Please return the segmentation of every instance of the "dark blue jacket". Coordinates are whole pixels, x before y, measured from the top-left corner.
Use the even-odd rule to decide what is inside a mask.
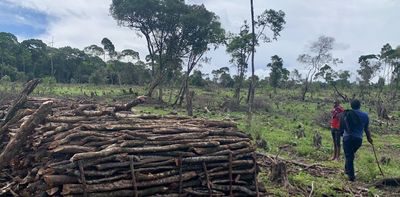
[[[348,138],[350,135],[354,137],[361,138],[362,140],[363,134],[363,130],[367,128],[368,128],[369,123],[369,119],[368,114],[359,110],[354,110],[354,111],[358,116],[360,119],[361,124],[357,125],[351,125],[351,128],[352,132],[350,133],[346,131],[346,128],[343,128],[344,132],[343,137],[344,135],[344,139]]]

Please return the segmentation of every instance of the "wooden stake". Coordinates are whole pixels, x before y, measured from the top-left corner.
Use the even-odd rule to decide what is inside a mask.
[[[78,163],[80,174],[81,180],[83,185],[83,189],[84,197],[88,197],[87,191],[87,187],[86,180],[85,178],[83,165],[82,160],[79,160]]]
[[[211,184],[208,172],[207,167],[205,162],[202,163],[203,167],[203,171],[204,169],[207,185],[207,186],[210,197],[212,197],[212,193]]]
[[[129,157],[130,163],[130,169],[131,171],[132,181],[134,192],[134,197],[138,197],[138,193],[136,181],[135,172],[134,168],[133,157],[131,156]]]
[[[232,170],[233,172],[232,167],[232,152],[230,152],[229,155],[229,181],[230,181],[229,185],[230,197],[233,197],[233,191],[232,189],[233,179]]]
[[[259,197],[260,195],[259,193],[258,180],[257,181],[258,175],[257,164],[256,157],[255,153],[252,154],[254,165],[254,179],[256,192],[256,196]]]

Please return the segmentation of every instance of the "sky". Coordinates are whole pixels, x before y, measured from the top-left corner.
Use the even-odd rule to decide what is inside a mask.
[[[290,70],[297,69],[305,74],[305,66],[298,63],[297,58],[299,54],[308,53],[309,44],[323,35],[334,37],[336,41],[335,48],[333,52],[334,56],[343,59],[343,64],[336,66],[337,70],[349,70],[352,74],[352,79],[355,79],[358,66],[357,60],[359,56],[367,54],[378,53],[383,45],[388,43],[395,47],[400,45],[400,0],[254,0],[256,16],[260,14],[267,9],[283,10],[286,14],[286,23],[280,37],[275,42],[262,44],[258,47],[255,56],[256,75],[263,77],[267,76],[269,72],[266,67],[272,55],[277,55],[283,58],[284,66]],[[143,38],[134,31],[128,28],[118,26],[116,21],[110,16],[109,9],[112,0],[0,0],[0,32],[10,32],[16,35],[20,41],[25,39],[36,38],[41,39],[46,43],[55,47],[70,46],[81,49],[92,44],[100,45],[102,38],[107,37],[113,42],[117,50],[130,49],[138,51],[142,59],[147,55],[146,43]],[[185,0],[190,4],[204,4],[207,9],[216,13],[220,18],[222,25],[228,32],[237,33],[244,20],[250,20],[250,6],[248,0]],[[216,50],[208,52],[206,56],[211,58],[210,62],[202,65],[199,69],[209,74],[212,70],[227,66],[233,75],[235,70],[229,63],[230,56],[225,51],[225,47],[220,47]]]

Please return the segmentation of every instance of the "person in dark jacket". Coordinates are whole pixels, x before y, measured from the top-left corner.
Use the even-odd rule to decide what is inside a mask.
[[[373,145],[373,140],[372,140],[370,131],[369,130],[369,119],[368,114],[360,110],[361,104],[359,100],[351,100],[351,106],[352,110],[347,110],[343,112],[340,121],[340,130],[344,132],[343,135],[343,146],[345,157],[345,172],[348,177],[350,181],[355,181],[354,162],[355,154],[362,144],[363,132],[364,130],[369,143]]]
[[[340,105],[339,101],[335,101],[334,104],[333,108],[331,112],[331,121],[330,121],[332,140],[333,138],[333,155],[331,159],[334,160],[339,160],[340,156],[340,143],[341,137],[343,134],[344,133],[340,132],[340,115],[344,110],[342,106]]]

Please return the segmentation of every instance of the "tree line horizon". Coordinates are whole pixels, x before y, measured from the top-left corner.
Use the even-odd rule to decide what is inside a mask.
[[[130,0],[113,0],[110,9],[111,16],[117,21],[120,26],[126,27],[145,38],[147,44],[148,54],[143,61],[139,57],[139,53],[132,49],[116,51],[113,42],[106,37],[101,40],[99,45],[95,44],[86,47],[82,50],[68,46],[57,48],[49,46],[39,39],[29,39],[19,42],[16,36],[11,33],[0,32],[0,79],[11,81],[24,81],[34,78],[42,78],[47,77],[59,83],[81,83],[147,86],[147,95],[151,96],[157,88],[162,92],[162,88],[173,87],[180,87],[179,94],[175,103],[182,103],[184,96],[189,90],[189,85],[198,86],[209,86],[215,85],[234,89],[234,102],[239,103],[242,89],[249,85],[249,96],[252,89],[258,86],[269,85],[275,90],[282,87],[301,86],[301,96],[303,100],[313,84],[325,84],[332,85],[336,92],[340,94],[338,88],[353,85],[359,85],[361,92],[372,85],[378,86],[393,85],[395,91],[400,88],[400,46],[394,48],[389,44],[385,44],[380,51],[358,57],[359,67],[357,73],[356,81],[350,82],[351,72],[348,70],[337,70],[336,65],[343,63],[341,59],[334,56],[332,52],[335,41],[333,37],[321,36],[311,43],[307,53],[298,55],[297,62],[308,71],[301,74],[298,66],[290,71],[283,66],[283,59],[277,54],[272,56],[270,62],[265,62],[266,68],[270,69],[269,75],[263,79],[254,74],[254,63],[252,67],[252,75],[246,75],[249,69],[249,60],[256,47],[265,44],[278,40],[286,22],[284,11],[268,9],[256,17],[250,24],[245,20],[238,33],[227,32],[222,28],[218,15],[206,9],[204,5],[191,5],[179,0],[154,0],[150,1]],[[208,76],[197,69],[201,63],[208,63],[206,53],[220,46],[226,46],[226,51],[231,57],[229,63],[231,67],[217,67],[211,72],[212,76]],[[379,79],[375,84],[371,80],[377,75]],[[230,68],[237,72],[231,76]]]

